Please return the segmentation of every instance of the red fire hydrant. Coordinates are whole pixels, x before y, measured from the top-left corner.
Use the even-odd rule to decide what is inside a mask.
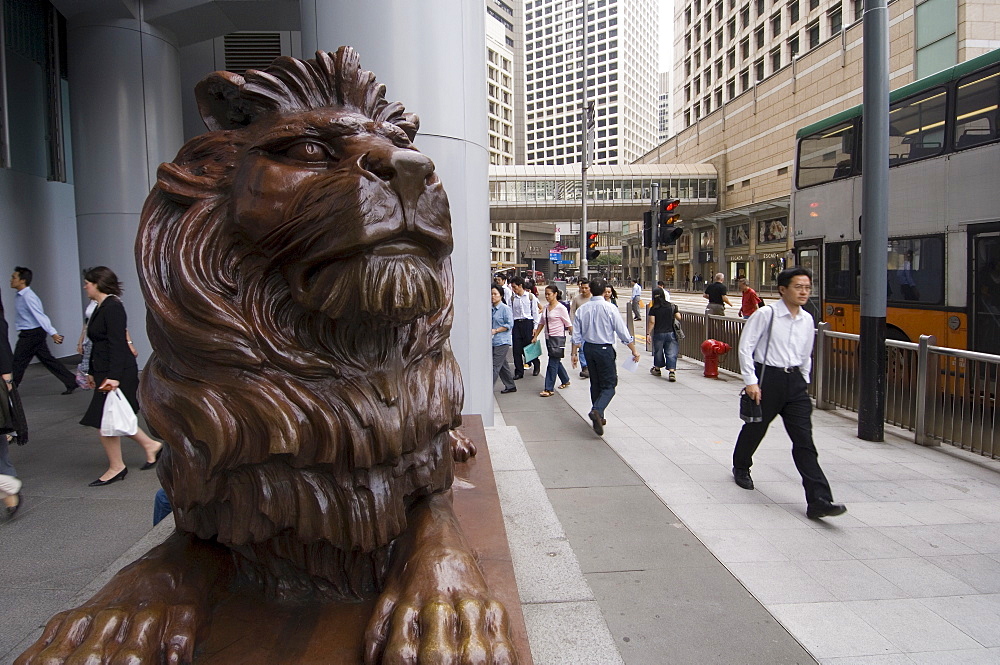
[[[704,359],[704,376],[711,378],[718,378],[718,358],[731,350],[731,345],[714,339],[708,339],[701,343],[701,348]]]

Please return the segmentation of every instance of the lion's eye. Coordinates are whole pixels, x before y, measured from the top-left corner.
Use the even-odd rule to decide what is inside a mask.
[[[332,159],[328,149],[324,144],[316,141],[304,141],[293,144],[285,150],[285,155],[290,158],[298,161],[309,162],[317,162],[328,161]]]

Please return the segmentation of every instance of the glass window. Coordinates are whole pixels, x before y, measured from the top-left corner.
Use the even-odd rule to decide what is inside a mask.
[[[788,217],[779,217],[776,218],[757,221],[758,229],[758,243],[784,242],[787,240],[788,228]]]
[[[855,242],[847,243],[830,243],[825,246],[825,297],[831,299],[848,300],[857,299],[858,271],[858,253],[861,243]]]
[[[855,121],[851,120],[820,131],[802,139],[799,143],[797,186],[801,188],[850,176],[854,172],[852,156],[855,150]]]
[[[957,92],[955,131],[955,148],[960,149],[997,140],[1000,136],[998,129],[1000,114],[1000,66],[991,70],[968,77],[959,81]]]
[[[890,166],[940,154],[943,149],[947,97],[945,89],[934,89],[916,97],[898,102],[891,107],[889,115],[889,156]]]
[[[820,30],[818,21],[815,21],[806,27],[808,39],[809,49],[815,48],[820,42]]]
[[[888,302],[907,303],[944,304],[944,239],[942,235],[922,238],[895,239],[889,240],[887,262]]]
[[[800,17],[800,8],[798,0],[793,0],[789,5],[789,23],[792,24],[796,23]]]
[[[726,227],[726,246],[731,247],[749,245],[750,223],[741,223]]]
[[[829,12],[828,16],[830,27],[830,34],[833,35],[838,34],[842,28],[842,10],[839,5]]]

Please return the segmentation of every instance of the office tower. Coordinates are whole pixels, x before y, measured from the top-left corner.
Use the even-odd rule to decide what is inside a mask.
[[[525,110],[526,164],[566,165],[579,163],[581,129],[580,114],[585,99],[594,103],[596,112],[594,158],[595,164],[628,164],[649,150],[657,141],[657,4],[652,0],[589,0],[586,21],[583,9],[584,0],[526,0],[524,6]],[[582,75],[583,41],[585,26],[587,31],[586,42],[587,74],[585,82]]]
[[[520,76],[516,67],[516,49],[519,39],[517,2],[501,0],[486,0],[487,81],[489,124],[489,156],[491,165],[510,165],[515,163],[516,130],[515,93]],[[516,226],[511,223],[500,222],[491,224],[491,267],[494,271],[516,264]]]
[[[659,75],[659,93],[657,109],[658,109],[658,141],[661,143],[667,139],[670,134],[670,72],[661,72]]]

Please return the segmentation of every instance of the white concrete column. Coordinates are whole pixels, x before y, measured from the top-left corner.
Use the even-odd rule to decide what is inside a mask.
[[[183,139],[181,105],[179,52],[172,37],[138,20],[117,18],[102,20],[93,16],[80,17],[69,22],[67,34],[75,191],[80,266],[84,268],[105,264],[117,273],[125,288],[123,299],[128,314],[130,333],[140,353],[140,365],[151,355],[145,328],[145,309],[139,285],[134,254],[134,245],[143,203],[155,181],[158,164],[173,159]]]
[[[493,423],[492,361],[489,334],[489,309],[490,249],[489,228],[485,11],[483,3],[464,0],[401,3],[393,0],[301,0],[303,56],[309,58],[317,50],[334,51],[343,44],[357,49],[363,66],[387,86],[387,99],[400,102],[422,120],[415,145],[434,161],[450,200],[455,248],[452,259],[455,278],[455,316],[451,339],[453,348],[462,370],[465,387],[464,414],[481,414],[487,426]]]

